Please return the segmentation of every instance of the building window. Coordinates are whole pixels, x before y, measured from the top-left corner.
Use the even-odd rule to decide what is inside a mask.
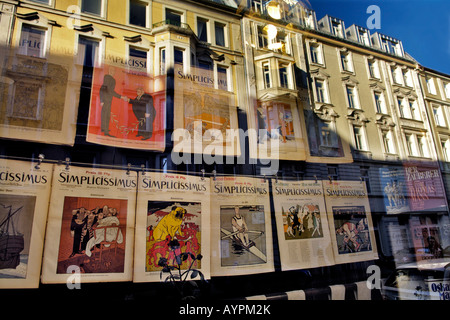
[[[441,139],[441,144],[443,155],[443,160],[446,162],[450,162],[450,140],[448,139]]]
[[[339,177],[338,165],[328,165],[327,168],[328,177],[330,180],[337,181]]]
[[[46,4],[48,5],[49,4],[49,0],[31,0],[29,1],[36,2]]]
[[[402,72],[404,84],[405,85],[409,87],[412,87],[413,85],[412,81],[411,72],[409,69],[404,69],[406,70],[402,70]]]
[[[146,72],[147,70],[147,53],[149,53],[145,50],[142,50],[137,48],[129,47],[129,60],[128,65],[130,69],[135,71],[142,72]]]
[[[385,105],[384,94],[381,92],[374,92],[374,96],[376,109],[377,113],[386,114],[387,114],[386,103]]]
[[[352,66],[350,53],[345,53],[341,52],[340,57],[342,69],[343,71],[352,72],[353,70]]]
[[[166,8],[165,12],[165,16],[166,24],[167,24],[175,26],[181,26],[182,20],[182,13],[176,11],[171,9]]]
[[[318,64],[323,65],[324,63],[320,45],[316,44],[310,44],[310,52],[311,62],[315,64]]]
[[[200,41],[207,42],[208,42],[208,23],[209,23],[207,19],[199,18],[197,18],[197,35]]]
[[[368,64],[369,74],[370,78],[379,79],[380,79],[380,75],[377,61],[374,59],[370,60],[368,60]]]
[[[428,145],[426,141],[426,137],[424,136],[418,136],[417,139],[418,139],[419,155],[419,156],[424,157],[429,157],[429,154]]]
[[[383,131],[382,134],[382,140],[385,154],[386,153],[391,154],[395,154],[395,150],[391,131]]]
[[[429,151],[426,139],[426,137],[422,135],[412,134],[405,134],[407,145],[408,153],[410,156],[419,157],[429,157]]]
[[[417,102],[415,99],[408,99],[408,101],[410,113],[411,118],[415,120],[420,120],[420,116],[418,111]]]
[[[370,42],[368,34],[369,33],[365,30],[360,29],[358,30],[359,38],[360,41],[363,45],[370,46]]]
[[[367,149],[367,145],[366,140],[364,127],[353,125],[353,132],[354,136],[355,148],[357,150],[366,151]]]
[[[263,73],[264,83],[264,87],[266,88],[270,88],[272,87],[271,83],[271,79],[270,70],[269,62],[264,62],[262,65]]]
[[[427,77],[426,80],[427,88],[429,93],[434,95],[436,94],[436,90],[434,82],[434,79],[432,78]]]
[[[340,37],[342,38],[343,36],[341,23],[334,21],[333,21],[331,25],[332,32],[336,37]]]
[[[442,111],[442,107],[440,106],[433,106],[433,114],[435,122],[437,126],[445,127],[446,126],[443,112]]]
[[[359,109],[359,104],[357,95],[357,91],[355,87],[353,86],[346,86],[347,99],[348,103],[348,107],[354,109]]]
[[[228,68],[224,66],[217,66],[217,75],[218,89],[229,91],[228,80]]]
[[[99,58],[99,48],[100,44],[99,41],[93,39],[80,36],[78,40],[78,63],[85,66],[89,67],[93,67],[100,63]]]
[[[255,12],[262,13],[262,0],[252,0],[252,2],[253,6],[252,6]]]
[[[174,48],[174,63],[182,66],[184,63],[184,50],[179,48]]]
[[[226,47],[225,32],[226,25],[222,23],[216,22],[215,23],[215,44],[219,46]]]
[[[408,114],[406,112],[406,108],[404,100],[404,98],[398,96],[397,101],[399,109],[401,119],[402,118],[408,118]]]
[[[289,65],[285,63],[280,63],[279,66],[279,72],[280,82],[280,86],[284,88],[289,88]]]
[[[450,84],[449,82],[445,82],[447,83],[444,83],[444,87],[445,95],[447,99],[450,99]]]
[[[396,84],[402,84],[401,78],[399,74],[400,70],[398,67],[395,67],[391,66],[391,69],[392,79],[395,85]]]
[[[147,15],[147,5],[144,3],[140,1],[134,0],[130,0],[129,5],[129,23],[133,25],[144,27],[146,27]]]
[[[418,156],[417,146],[416,141],[415,135],[411,134],[407,134],[405,135],[406,141],[408,154],[411,156]]]
[[[160,57],[159,55],[160,73],[160,75],[164,75],[166,72],[166,49],[164,48],[160,48],[159,53]]]
[[[328,102],[328,96],[326,90],[326,86],[324,81],[319,79],[315,79],[316,96],[316,100],[319,102],[324,103]]]
[[[98,15],[100,16],[102,13],[102,0],[82,0],[81,5],[81,12],[86,13]]]
[[[23,24],[22,26],[22,30],[19,45],[19,54],[36,57],[40,57],[41,58],[45,56],[45,40],[46,30],[29,25]]]

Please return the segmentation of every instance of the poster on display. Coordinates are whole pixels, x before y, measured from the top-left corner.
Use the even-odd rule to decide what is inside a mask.
[[[133,281],[142,282],[163,281],[170,276],[170,272],[162,272],[165,266],[180,268],[183,277],[193,281],[201,278],[200,272],[206,280],[210,277],[210,204],[209,199],[210,183],[208,178],[176,174],[145,172],[139,176],[136,224],[134,275]],[[174,273],[178,274],[178,269],[175,269]]]
[[[182,65],[176,63],[174,77],[174,142],[174,152],[227,156],[240,156],[240,146],[235,93],[229,91],[230,82],[225,69],[221,68],[223,72],[217,72],[217,79],[215,79],[213,70],[191,67],[189,74],[184,73]]]
[[[422,211],[433,212],[448,212],[447,200],[441,174],[438,164],[435,162],[405,162],[403,163],[405,174],[406,187],[407,191],[410,209],[414,212]]]
[[[42,278],[42,283],[66,283],[73,272],[79,274],[81,283],[92,282],[131,281],[133,256],[135,211],[137,180],[137,173],[132,171],[76,167],[55,166],[53,178],[44,254]]]
[[[0,288],[37,288],[39,284],[46,223],[52,176],[53,166],[49,164],[41,164],[36,169],[36,163],[11,160],[0,160]]]
[[[87,141],[99,144],[118,147],[148,150],[165,151],[165,119],[166,115],[165,102],[165,76],[153,77],[144,72],[137,72],[132,68],[127,68],[112,63],[94,68],[87,134]]]
[[[249,132],[250,158],[286,160],[306,160],[305,147],[305,143],[300,125],[300,120],[296,100],[292,101],[288,99],[286,100],[272,100],[266,101],[256,100],[254,103],[254,109],[249,112]]]
[[[416,261],[430,260],[439,259],[444,257],[444,251],[442,245],[442,235],[440,226],[436,220],[436,217],[422,216],[414,216],[409,219],[409,224],[412,237],[412,242],[414,249]]]
[[[8,139],[29,141],[33,142],[73,146],[76,132],[77,115],[82,75],[82,66],[75,63],[73,55],[61,54],[48,54],[43,60],[41,51],[23,50],[20,46],[17,53],[15,48],[0,48],[0,137]],[[32,36],[34,29],[22,30],[21,38]],[[27,39],[21,39],[19,43],[27,43]],[[32,41],[41,41],[37,38]]]
[[[406,187],[406,181],[405,173],[403,168],[380,168],[379,172],[381,187],[383,191],[384,200],[384,204],[386,209],[386,214],[397,214],[406,212],[410,211],[407,188]]]
[[[322,181],[272,181],[272,191],[274,203],[279,247],[281,262],[281,267],[283,271],[289,270],[314,268],[322,266],[333,265],[334,259],[323,193]]]
[[[269,188],[268,182],[263,179],[240,177],[217,177],[211,182],[211,276],[226,276],[261,273],[274,271],[272,233],[270,209]]]
[[[377,249],[375,239],[374,232],[366,186],[365,184],[359,181],[334,181],[330,182],[323,182],[327,212],[335,261],[338,264],[378,259]]]

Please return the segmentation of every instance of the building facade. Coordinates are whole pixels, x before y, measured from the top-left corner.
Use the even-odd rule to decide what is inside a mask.
[[[305,289],[333,284],[363,281],[367,278],[366,268],[373,263],[381,266],[385,275],[403,261],[414,261],[418,230],[433,230],[443,250],[450,246],[448,200],[450,193],[450,113],[450,76],[424,67],[405,52],[401,41],[357,25],[346,27],[344,21],[327,15],[319,20],[313,9],[288,1],[239,1],[79,0],[0,0],[0,43],[3,47],[1,109],[0,120],[3,126],[0,154],[5,158],[36,159],[42,153],[48,161],[67,161],[84,165],[143,168],[192,174],[247,175],[289,180],[358,181],[365,183],[377,237],[379,260],[311,269],[312,279],[300,279],[289,284],[277,265],[275,274],[257,279],[277,283],[270,291],[262,285],[255,285],[248,276],[217,280],[213,295],[222,296],[262,294],[292,289],[297,285]],[[93,92],[99,91],[98,70],[112,66],[146,79],[145,87],[153,93],[154,104],[164,110],[162,150],[143,150],[86,142],[92,116]],[[180,128],[194,134],[199,123],[202,137],[210,130],[220,131],[227,147],[220,154],[235,160],[230,162],[176,162],[172,155],[177,146],[171,135]],[[440,171],[432,191],[424,189],[420,195],[409,189],[411,167],[417,172]],[[401,201],[391,204],[392,183],[397,185],[396,192],[412,203],[418,198],[426,198],[421,207],[407,206]],[[232,140],[230,149],[227,130],[246,130],[244,139]],[[130,94],[136,90],[135,82],[124,78],[122,86]],[[242,281],[246,284],[244,292],[234,293],[227,287]],[[267,159],[278,162],[276,170],[267,171]],[[26,127],[30,135],[9,128]],[[48,130],[45,136],[35,135],[38,129]],[[58,136],[53,142],[46,142],[51,135]]]

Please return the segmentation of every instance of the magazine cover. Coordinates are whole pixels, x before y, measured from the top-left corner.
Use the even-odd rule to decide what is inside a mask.
[[[380,179],[381,187],[383,191],[384,199],[384,203],[386,210],[386,214],[397,214],[406,212],[410,212],[408,195],[406,187],[405,175],[405,171],[401,168],[379,168],[380,175]]]
[[[271,99],[267,101],[255,100],[253,110],[249,110],[249,128],[250,158],[286,160],[306,160],[305,147],[305,143],[300,125],[300,120],[296,100],[293,102],[289,99],[284,100],[280,98],[275,101]]]
[[[164,281],[173,274],[178,275],[181,271],[183,279],[193,280],[206,279],[210,279],[210,216],[209,212],[210,208],[209,195],[210,186],[209,179],[201,177],[176,174],[144,172],[139,175],[137,209],[135,247],[134,282]]]
[[[444,257],[444,249],[442,245],[443,239],[442,239],[440,227],[435,217],[421,216],[414,216],[409,218],[409,225],[411,234],[412,244],[414,249],[416,261],[430,260],[439,259]]]
[[[322,181],[277,181],[272,180],[272,191],[274,203],[281,264],[282,271],[288,270],[312,268],[334,264],[334,260],[322,186]]]
[[[67,283],[69,274],[75,271],[79,273],[81,282],[132,281],[132,271],[137,173],[133,171],[75,167],[55,166],[54,172],[45,246],[42,277],[42,283]]]
[[[20,46],[18,54],[15,49],[0,47],[0,137],[17,140],[23,140],[42,143],[69,145],[73,145],[75,137],[82,71],[82,66],[76,64],[73,55],[61,54],[48,54],[45,59],[31,50],[23,51]],[[36,37],[32,29],[26,31],[22,29],[22,37]],[[38,42],[43,48],[43,44],[38,40],[33,40]],[[24,40],[26,44],[30,40]]]
[[[214,81],[214,71],[191,67],[191,74],[185,74],[182,65],[175,65],[174,94],[174,151],[179,152],[216,155],[240,156],[240,147],[235,94],[227,90],[229,84],[227,77],[219,75],[218,81]]]
[[[358,181],[332,181],[332,183],[323,181],[326,205],[335,261],[338,264],[378,259],[376,243],[374,234],[369,202],[365,183]]]
[[[111,146],[148,150],[164,151],[165,145],[165,77],[154,78],[146,73],[141,73],[110,63],[94,69],[87,135],[88,142]]]
[[[39,284],[46,223],[52,176],[52,164],[40,164],[36,169],[36,163],[1,159],[0,164],[0,288],[37,288]]]
[[[272,233],[270,209],[269,189],[268,180],[243,177],[218,177],[211,181],[211,272],[212,276],[226,276],[270,272],[274,271]]]

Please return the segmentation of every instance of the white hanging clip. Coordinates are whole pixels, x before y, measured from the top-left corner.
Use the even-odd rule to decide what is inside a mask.
[[[35,169],[40,169],[40,166],[42,162],[45,157],[44,154],[39,154],[38,157],[38,162],[35,167]]]

